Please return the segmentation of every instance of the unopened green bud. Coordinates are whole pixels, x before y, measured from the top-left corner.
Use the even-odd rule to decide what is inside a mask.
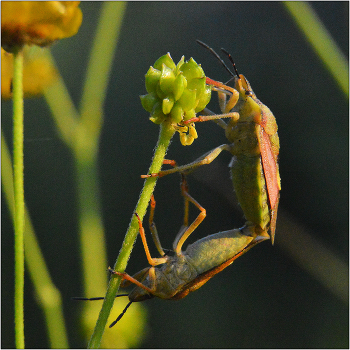
[[[159,81],[160,87],[163,92],[167,94],[172,92],[174,88],[175,75],[173,70],[168,67],[164,64],[163,63],[162,68],[161,75]]]
[[[175,78],[174,85],[174,97],[176,101],[179,100],[179,99],[183,93],[185,88],[187,87],[187,79],[181,74],[180,74]]]
[[[183,116],[184,121],[186,121],[195,117],[196,115],[195,109],[193,109],[195,108],[191,109],[185,112],[184,118]]]
[[[164,64],[168,67],[173,70],[176,68],[175,64],[172,59],[169,52],[165,55],[160,57],[154,64],[154,68],[159,70],[160,72],[162,69],[162,65]]]
[[[207,105],[210,101],[211,95],[211,90],[210,86],[206,85],[205,89],[201,95],[200,93],[200,96],[197,107],[195,108],[195,112],[197,113],[203,110]]]
[[[167,94],[164,92],[162,90],[160,86],[159,81],[156,88],[156,95],[158,96],[159,100],[164,100],[162,99],[166,98]]]
[[[185,89],[182,95],[178,101],[181,105],[184,111],[188,111],[196,107],[196,91],[194,90]]]
[[[193,58],[190,58],[190,60],[182,65],[181,68],[181,70],[186,78],[189,80],[193,79],[194,78],[198,78],[205,77],[205,76],[204,72],[200,65],[197,64]]]
[[[196,90],[197,94],[200,95],[204,92],[206,87],[205,76],[198,78],[194,78],[190,80],[187,87],[192,90]]]
[[[176,123],[180,123],[182,120],[184,115],[184,111],[180,104],[176,102],[173,107],[170,113],[171,117],[174,121]]]
[[[156,102],[158,101],[157,96],[156,96],[152,93],[146,95],[142,95],[140,96],[141,102],[143,107],[146,111],[151,112]]]
[[[172,108],[173,108],[174,102],[175,102],[173,97],[170,95],[163,99],[162,104],[162,111],[165,115],[170,113]]]
[[[176,75],[179,74],[181,68],[185,61],[185,57],[183,55],[180,60],[176,66],[175,73]]]
[[[156,69],[152,67],[151,66],[145,76],[145,83],[147,92],[150,93],[155,92],[161,75],[161,71]]]
[[[162,104],[159,102],[157,102],[154,106],[151,113],[150,120],[156,124],[160,124],[164,121],[166,117],[164,113],[162,111]]]

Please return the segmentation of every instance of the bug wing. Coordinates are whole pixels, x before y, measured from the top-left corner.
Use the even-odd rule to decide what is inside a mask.
[[[265,131],[263,127],[260,127],[259,140],[259,144],[261,155],[263,168],[266,184],[271,211],[270,228],[272,245],[274,241],[275,230],[277,217],[277,212],[279,200],[280,183],[279,182],[279,172],[277,162],[277,155],[273,152],[269,135]]]

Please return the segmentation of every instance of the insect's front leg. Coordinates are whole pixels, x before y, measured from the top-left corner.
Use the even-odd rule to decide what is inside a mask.
[[[219,119],[213,119],[211,120],[226,131],[227,125],[221,118]],[[200,112],[202,114],[200,115],[207,116],[214,115],[216,114],[207,108],[206,108]]]
[[[234,120],[235,121],[237,121],[240,117],[239,113],[235,112],[231,112],[223,114],[215,114],[212,112],[208,114],[210,115],[203,115],[189,119],[189,120],[183,122],[184,126],[185,125],[196,122],[200,122],[213,121],[215,122],[225,129],[226,129],[227,125],[226,124],[224,125],[220,122],[217,121],[221,120],[223,118],[230,118]]]
[[[188,164],[181,166],[175,167],[171,169],[165,170],[158,173],[154,173],[146,175],[141,175],[141,178],[156,177],[163,177],[163,176],[178,172],[186,173],[186,174],[192,171],[198,167],[204,165],[209,164],[224,150],[230,151],[230,147],[228,144],[224,144],[220,146],[219,146],[200,157],[196,160]]]
[[[206,78],[206,82],[207,84],[212,86],[212,91],[217,91],[218,93],[220,109],[221,109],[222,113],[229,113],[234,107],[237,103],[239,99],[239,92],[235,89],[220,82],[213,80],[209,78]],[[230,96],[229,100],[226,103],[226,96]]]

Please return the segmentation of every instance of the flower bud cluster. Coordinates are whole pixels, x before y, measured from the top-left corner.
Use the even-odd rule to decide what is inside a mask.
[[[206,79],[205,74],[201,66],[196,63],[193,58],[185,62],[184,55],[176,66],[169,53],[159,58],[155,63],[153,67],[151,66],[146,75],[145,83],[148,94],[140,96],[142,105],[146,111],[150,112],[150,120],[156,124],[160,124],[170,118],[171,123],[178,124],[195,117],[197,112],[203,110],[210,101],[211,93],[210,87],[205,83]],[[188,126],[176,127],[180,134],[180,139],[183,144],[191,144],[197,136],[193,123]]]

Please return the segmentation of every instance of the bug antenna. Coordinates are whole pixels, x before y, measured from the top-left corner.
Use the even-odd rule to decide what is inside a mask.
[[[232,77],[235,75],[227,66],[223,60],[221,58],[213,49],[203,42],[199,40],[196,40],[198,44],[199,44],[211,52],[219,61]],[[236,69],[234,65],[235,71]]]
[[[73,297],[70,299],[74,300],[83,301],[90,301],[103,300],[106,298],[102,297],[87,298],[83,297]],[[118,297],[128,296],[128,294],[120,294],[118,295],[115,296]]]
[[[235,72],[238,78],[240,79],[240,77],[238,71],[231,55],[232,54],[230,54],[223,48],[221,48],[221,51],[228,56],[229,59],[233,66]]]
[[[89,301],[102,300],[105,298],[103,297],[88,298],[82,297],[73,297],[70,299],[74,300],[83,301]]]
[[[123,311],[118,317],[118,318],[109,325],[109,328],[111,328],[123,317],[127,310],[130,306],[132,303],[132,301],[129,301],[129,302],[126,307],[125,307]]]

